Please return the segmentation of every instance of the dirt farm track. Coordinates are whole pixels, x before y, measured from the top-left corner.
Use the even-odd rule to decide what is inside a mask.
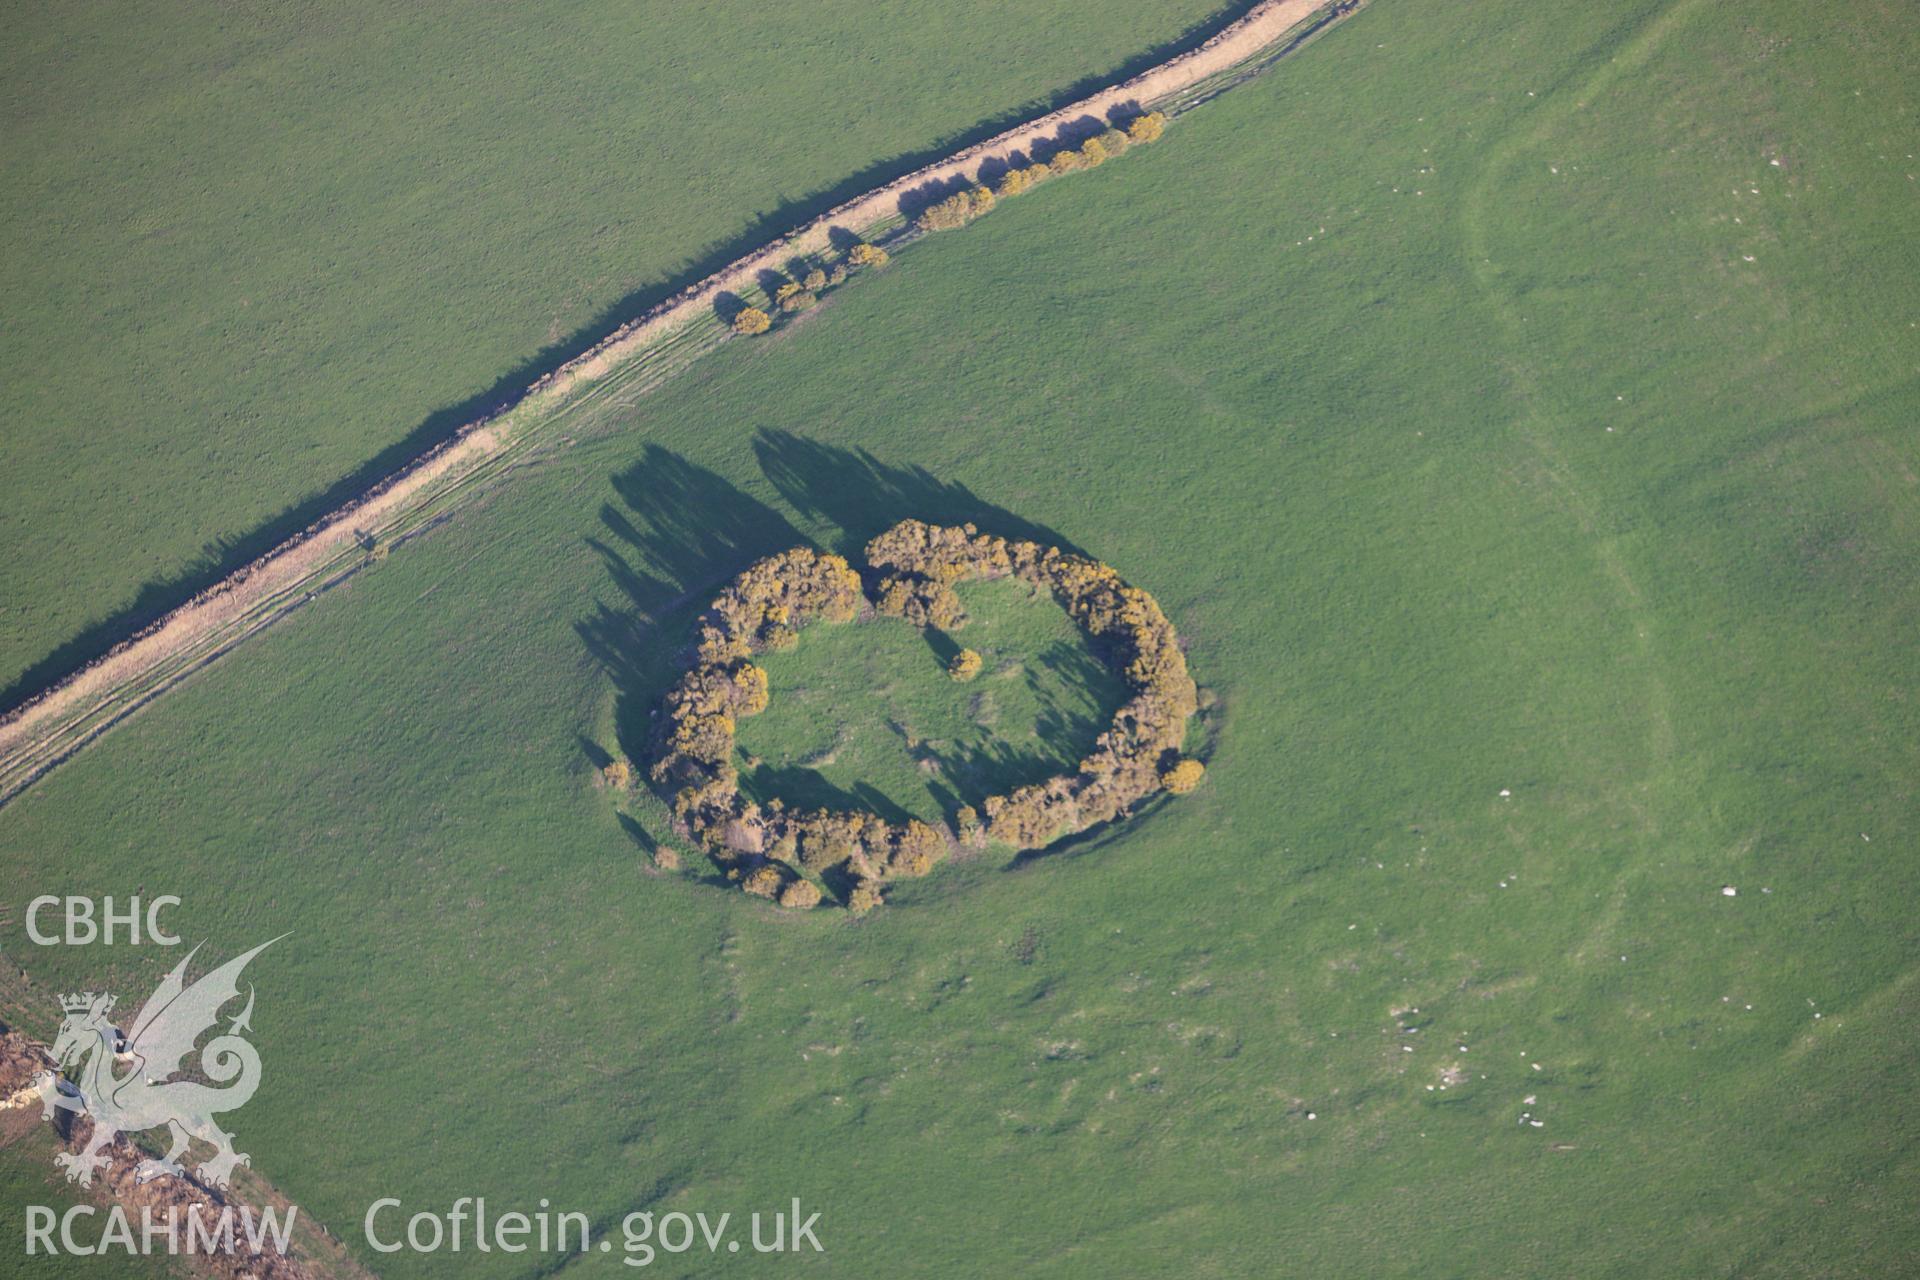
[[[116,723],[240,642],[356,571],[374,541],[390,545],[445,517],[456,495],[503,466],[532,433],[529,424],[584,396],[596,384],[646,358],[659,360],[659,380],[686,363],[688,335],[704,328],[706,341],[724,340],[714,319],[716,302],[733,290],[752,290],[760,272],[830,247],[835,231],[869,236],[901,225],[903,205],[919,193],[992,173],[1085,120],[1104,120],[1117,111],[1179,105],[1253,64],[1258,66],[1358,6],[1321,0],[1266,0],[1198,47],[1087,97],[864,193],[722,269],[629,323],[594,348],[531,386],[510,407],[474,423],[268,553],[210,588],[0,720],[0,805]]]

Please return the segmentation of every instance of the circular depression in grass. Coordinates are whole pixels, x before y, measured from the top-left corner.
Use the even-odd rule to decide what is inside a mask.
[[[874,613],[845,626],[809,627],[794,648],[755,659],[768,676],[770,704],[763,713],[738,722],[740,790],[762,806],[779,799],[789,806],[837,810],[868,808],[895,822],[913,818],[941,825],[963,805],[982,806],[988,797],[1071,770],[1091,749],[1129,695],[1126,683],[1097,652],[1088,638],[1044,591],[1017,579],[961,584],[956,590],[969,620],[953,633]],[[982,655],[981,673],[965,683],[949,678],[949,665],[963,647]]]

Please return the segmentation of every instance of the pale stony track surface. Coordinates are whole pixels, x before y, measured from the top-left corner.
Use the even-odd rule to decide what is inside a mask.
[[[804,227],[723,269],[610,343],[563,370],[562,377],[587,378],[597,376],[659,331],[708,313],[720,294],[754,287],[760,271],[778,270],[793,256],[828,251],[833,229],[860,231],[899,216],[902,198],[923,188],[962,181],[1028,153],[1080,119],[1106,119],[1111,112],[1132,105],[1144,109],[1241,64],[1282,39],[1297,26],[1329,7],[1327,0],[1267,0],[1198,48],[1071,105],[1016,127],[844,203]]]
[[[496,465],[522,441],[521,429],[698,323],[710,323],[722,294],[756,291],[761,272],[780,269],[795,256],[827,252],[837,230],[863,235],[901,220],[903,199],[927,188],[969,180],[1015,161],[1086,120],[1104,120],[1119,109],[1150,109],[1254,60],[1333,7],[1328,0],[1266,0],[1199,47],[1113,86],[869,191],[722,269],[622,328],[593,349],[536,383],[506,412],[474,424],[287,542],[171,612],[152,626],[0,721],[0,803],[173,684],[360,567],[366,538],[406,531],[407,520]]]

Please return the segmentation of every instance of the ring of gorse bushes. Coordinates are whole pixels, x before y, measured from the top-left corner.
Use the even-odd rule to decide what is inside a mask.
[[[982,534],[971,524],[951,528],[907,519],[868,543],[865,557],[880,578],[871,600],[847,559],[802,546],[761,560],[742,573],[702,615],[692,666],[667,694],[657,718],[650,778],[669,797],[676,829],[710,853],[745,891],[796,908],[816,906],[824,897],[815,877],[841,868],[853,884],[845,905],[860,915],[881,904],[888,881],[923,876],[957,847],[1033,849],[1118,817],[1160,790],[1185,794],[1201,782],[1203,765],[1179,753],[1198,700],[1177,633],[1155,600],[1103,563],[1052,547]],[[950,828],[915,820],[891,824],[875,813],[791,810],[776,798],[762,806],[743,797],[734,760],[736,721],[767,709],[768,678],[753,656],[797,645],[799,629],[814,621],[845,623],[869,610],[923,627],[958,628],[966,619],[954,585],[1011,576],[1049,593],[1103,650],[1132,693],[1076,769],[957,810]]]

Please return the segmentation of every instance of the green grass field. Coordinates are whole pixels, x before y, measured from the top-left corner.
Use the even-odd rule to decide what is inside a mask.
[[[203,3],[146,10],[93,1],[12,8],[0,50],[0,160],[9,178],[0,194],[0,289],[8,298],[0,499],[0,707],[7,707],[292,533],[655,301],[846,198],[1128,70],[1218,17],[1221,0],[1078,4],[1055,0],[943,7],[865,0],[784,8],[750,3],[377,4],[332,0],[287,14]]]
[[[881,617],[844,627],[818,626],[803,632],[799,649],[762,656],[771,698],[768,711],[740,722],[740,750],[760,762],[743,773],[743,787],[761,803],[776,797],[790,805],[845,810],[869,807],[899,822],[909,816],[950,824],[957,808],[1075,768],[1128,695],[1125,683],[1093,650],[1065,612],[1017,581],[963,584],[958,590],[969,620],[948,634],[932,628],[924,633],[897,619]],[[947,664],[965,645],[984,659],[980,676],[963,684],[947,676]]]
[[[56,1147],[48,1130],[34,1138],[7,1144],[0,1152],[0,1231],[8,1242],[9,1254],[24,1254],[23,1242],[27,1228],[24,1205],[47,1206],[60,1215],[82,1200],[51,1163]],[[155,1280],[187,1274],[174,1260],[115,1254],[109,1257],[39,1252],[12,1265],[39,1280],[94,1280],[98,1277],[149,1277]],[[91,1219],[75,1218],[75,1238],[86,1242],[97,1237],[101,1229],[99,1216]],[[132,1220],[138,1231],[138,1216]]]
[[[819,1209],[826,1254],[789,1265],[818,1276],[1897,1276],[1920,1254],[1915,927],[1920,356],[1916,29],[1898,4],[1489,3],[1468,8],[1378,0],[1344,26],[1114,165],[1050,185],[921,245],[770,338],[733,343],[657,395],[602,406],[508,486],[221,662],[0,810],[0,884],[14,920],[33,893],[181,893],[176,927],[225,955],[292,929],[254,968],[265,1084],[234,1124],[257,1166],[385,1276],[544,1275],[553,1259],[369,1253],[358,1223],[375,1196],[442,1211],[459,1195],[578,1208],[609,1226],[627,1211]],[[657,803],[609,795],[596,762],[634,753],[707,599],[753,558],[808,540],[845,552],[907,515],[1080,547],[1159,598],[1218,702],[1203,722],[1209,773],[1199,792],[1012,868],[991,853],[899,887],[873,917],[785,913],[645,856],[668,833]],[[777,763],[840,713],[867,724],[951,695],[922,638],[868,623],[769,660],[776,703],[741,741]],[[0,935],[39,990],[150,987],[173,958],[149,949],[28,949]],[[903,745],[866,735],[834,785],[918,804]],[[664,1274],[736,1274],[783,1264],[691,1254],[655,1264]],[[519,282],[515,306],[550,306],[561,291]],[[619,1255],[579,1258],[565,1273],[615,1274]],[[44,1035],[50,1006],[6,1011]]]

